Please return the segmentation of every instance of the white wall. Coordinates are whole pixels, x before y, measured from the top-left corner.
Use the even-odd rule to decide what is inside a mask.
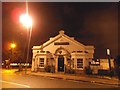
[[[51,52],[51,53],[55,53],[55,52],[58,48],[62,47],[69,51],[71,53],[73,51],[80,50],[84,50],[84,47],[77,44],[65,38],[61,38],[55,41],[55,42],[69,42],[69,45],[54,45],[54,42],[50,44],[43,49]],[[62,40],[63,41],[61,41],[61,40]]]

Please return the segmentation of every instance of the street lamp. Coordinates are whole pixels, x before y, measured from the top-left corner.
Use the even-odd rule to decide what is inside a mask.
[[[22,25],[26,27],[29,34],[27,38],[28,40],[27,54],[26,62],[25,66],[26,64],[25,71],[26,74],[27,70],[27,63],[29,55],[29,51],[30,43],[32,28],[32,19],[28,14],[29,13],[23,14],[20,16],[20,23],[24,24]]]
[[[16,49],[16,44],[15,43],[11,43],[10,45],[11,51],[11,60],[10,61],[14,60],[13,59],[13,51],[15,47]],[[10,63],[9,62],[9,64],[10,64]]]
[[[32,18],[27,14],[22,14],[20,17],[20,21],[23,25],[24,26],[28,29],[31,27],[32,27]]]
[[[109,72],[111,78],[111,68],[110,55],[110,49],[107,49],[108,62],[109,66]]]
[[[16,44],[15,43],[11,43],[11,45],[10,45],[13,50],[16,46]]]

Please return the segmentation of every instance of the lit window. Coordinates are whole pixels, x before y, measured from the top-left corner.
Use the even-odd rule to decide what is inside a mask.
[[[39,51],[36,52],[39,53]]]
[[[77,59],[77,68],[83,68],[83,59]]]
[[[40,62],[39,67],[44,67],[44,58],[40,58]]]

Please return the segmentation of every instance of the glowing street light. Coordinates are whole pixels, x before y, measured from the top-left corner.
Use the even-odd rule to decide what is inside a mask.
[[[110,49],[107,49],[107,55],[110,55]]]
[[[24,26],[27,28],[33,27],[32,26],[32,18],[27,14],[22,14],[20,17],[20,21],[23,25]]]
[[[16,45],[15,43],[11,43],[10,47],[13,49],[17,46]]]

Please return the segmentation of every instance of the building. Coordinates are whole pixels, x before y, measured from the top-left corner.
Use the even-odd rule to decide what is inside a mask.
[[[90,60],[94,59],[93,58],[94,52],[94,46],[86,46],[77,41],[72,37],[67,36],[62,29],[57,36],[51,38],[46,42],[43,44],[39,46],[33,46],[32,50],[33,54],[32,61],[32,71],[45,71],[46,66],[53,66],[55,70],[55,72],[65,72],[66,68],[70,68],[77,71],[79,73],[83,73],[85,69],[85,67],[88,67],[89,65]]]

